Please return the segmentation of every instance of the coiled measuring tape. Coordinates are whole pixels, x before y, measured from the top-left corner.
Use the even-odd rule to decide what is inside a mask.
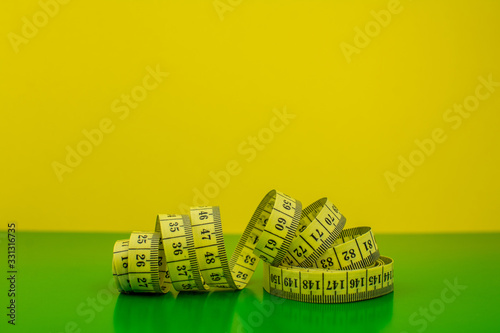
[[[230,260],[228,262],[223,238],[219,208],[214,206],[194,207],[190,209],[190,215],[158,215],[154,232],[133,232],[128,240],[120,240],[115,243],[113,252],[112,271],[118,291],[125,293],[166,293],[172,288],[178,291],[240,290],[246,286],[254,272],[260,259],[264,261],[264,289],[270,294],[294,300],[316,303],[338,303],[362,300],[381,296],[393,291],[393,260],[380,255],[372,230],[368,227],[344,229],[346,219],[326,197],[321,199],[302,210],[301,202],[273,189],[268,193],[260,203],[250,220]]]

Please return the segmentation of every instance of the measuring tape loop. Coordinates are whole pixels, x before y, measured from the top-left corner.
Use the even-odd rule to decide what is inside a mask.
[[[166,293],[172,288],[179,291],[241,290],[248,284],[261,258],[264,262],[264,289],[270,294],[289,299],[315,303],[338,303],[362,300],[385,295],[393,290],[393,262],[391,258],[381,256],[370,226],[344,229],[346,219],[328,198],[320,199],[303,209],[301,202],[281,192],[272,189],[261,201],[251,218],[230,259],[227,258],[223,237],[219,207],[213,206],[192,207],[189,215],[158,215],[154,232],[133,232],[128,240],[120,240],[115,243],[113,250],[112,273],[118,290],[123,293]]]
[[[259,205],[264,207],[260,210],[260,215],[257,219],[262,222],[253,227],[262,233],[258,237],[258,241],[255,247],[254,252],[264,261],[274,265],[281,263],[287,252],[294,237],[299,224],[302,208],[301,202],[290,197],[283,193],[274,190],[269,192]],[[263,230],[258,228],[259,224],[264,226]]]
[[[202,277],[209,288],[236,289],[235,279],[231,273],[226,254],[221,225],[220,211],[218,207],[195,207],[190,209],[191,222],[194,240],[194,249]],[[247,282],[242,281],[245,285]]]
[[[157,218],[156,228],[160,230],[162,238],[163,249],[167,268],[173,288],[178,291],[183,290],[194,290],[203,291],[209,289],[204,283],[200,274],[198,263],[195,256],[194,242],[191,223],[188,215],[171,215],[159,214]]]
[[[309,267],[325,252],[330,248],[341,232],[347,220],[327,198],[322,198],[304,209],[300,222],[300,227],[297,233],[297,237],[293,240],[287,254],[284,259],[287,266],[292,266]]]
[[[294,300],[316,303],[339,303],[363,300],[384,295],[393,291],[393,262],[391,258],[381,256],[372,267],[353,270],[327,270],[310,268],[279,266],[275,267],[264,262],[264,288],[269,294]]]
[[[161,274],[166,271],[165,262],[163,259],[163,249],[160,249],[160,234],[157,232],[133,232],[129,240],[128,257],[128,272],[130,283],[132,290],[140,292],[152,293],[167,292],[169,285],[165,278],[167,274]]]
[[[338,239],[334,242],[333,247],[329,248],[312,266],[317,268],[339,270],[345,270],[360,269],[371,265],[381,256],[372,231],[370,227],[357,227],[343,230]]]

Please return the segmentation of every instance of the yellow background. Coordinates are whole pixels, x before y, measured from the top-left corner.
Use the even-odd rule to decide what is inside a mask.
[[[1,177],[0,208],[1,229],[5,229],[8,221],[17,221],[18,230],[123,231],[152,229],[156,213],[180,213],[179,204],[193,205],[193,188],[201,189],[212,181],[208,173],[223,170],[229,161],[238,160],[241,170],[208,204],[221,206],[224,232],[242,232],[258,202],[273,187],[301,200],[304,206],[323,196],[329,196],[347,218],[348,226],[369,225],[377,232],[426,232],[499,231],[499,170],[500,86],[455,130],[442,118],[446,110],[475,92],[479,76],[500,82],[500,1],[401,1],[401,11],[348,62],[340,48],[342,42],[354,45],[355,27],[362,29],[374,19],[370,11],[386,10],[389,1],[234,1],[221,21],[211,1],[73,1],[62,6],[16,54],[8,37],[10,32],[22,36],[23,16],[30,20],[42,9],[37,1],[3,2],[0,6],[0,85],[1,118],[0,125]],[[406,158],[417,148],[414,141],[429,138],[434,128],[442,128],[448,138],[393,192],[384,177],[385,171],[397,172],[400,155]],[[97,128],[103,118],[111,119],[115,127],[71,173],[65,173],[60,183],[52,167],[54,160],[64,164],[67,146],[74,148],[85,138],[81,131]],[[158,66],[170,75],[122,121],[112,108],[112,102],[141,84],[148,68]],[[277,108],[297,116],[249,163],[237,147],[268,126]]]

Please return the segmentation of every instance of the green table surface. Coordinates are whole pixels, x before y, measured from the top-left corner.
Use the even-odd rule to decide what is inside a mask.
[[[36,332],[204,332],[422,332],[500,332],[500,266],[500,234],[378,235],[377,240],[382,254],[395,259],[395,292],[372,300],[343,304],[311,304],[277,298],[266,293],[262,287],[262,263],[258,268],[248,287],[238,292],[184,293],[169,293],[165,295],[119,295],[112,284],[111,266],[112,248],[115,240],[129,238],[125,233],[47,233],[17,232],[16,326],[7,323],[8,289],[6,234],[0,232],[0,245],[2,256],[2,270],[5,275],[0,284],[2,316],[1,331]],[[235,248],[239,235],[226,235],[225,239],[229,254]]]

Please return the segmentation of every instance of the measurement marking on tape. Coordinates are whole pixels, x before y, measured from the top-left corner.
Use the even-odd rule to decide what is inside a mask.
[[[207,225],[212,225],[215,223],[213,222],[207,222],[205,223],[193,224],[192,227],[195,227]]]
[[[185,238],[185,237],[184,235],[180,235],[178,236],[174,236],[162,238],[162,240],[167,240],[179,238]]]
[[[217,246],[217,244],[212,244],[210,245],[206,245],[193,248],[196,249],[194,250],[200,249]]]
[[[266,232],[283,240],[287,239],[274,233],[266,230],[265,232]]]
[[[272,208],[275,210],[282,214],[283,214],[291,218],[293,218],[293,216],[280,210],[276,208]],[[293,206],[292,208],[294,208]]]

